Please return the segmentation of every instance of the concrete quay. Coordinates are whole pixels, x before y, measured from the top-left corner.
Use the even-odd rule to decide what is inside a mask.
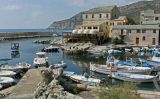
[[[6,32],[2,33],[0,33],[0,41],[7,40],[17,39],[24,38],[40,37],[50,37],[56,34],[55,32],[12,32],[14,33],[10,32],[12,33]]]
[[[34,93],[39,83],[40,82],[42,81],[42,77],[38,69],[30,69],[22,78],[16,86],[10,90],[10,94],[4,99],[33,99],[34,95]]]

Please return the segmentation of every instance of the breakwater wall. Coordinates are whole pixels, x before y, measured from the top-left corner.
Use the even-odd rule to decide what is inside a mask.
[[[52,36],[57,33],[53,32],[4,32],[2,33],[1,31],[0,36],[0,41],[3,40],[17,39],[20,38],[25,38],[38,37],[47,37]]]

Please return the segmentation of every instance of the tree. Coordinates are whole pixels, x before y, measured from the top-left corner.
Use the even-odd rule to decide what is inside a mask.
[[[117,37],[113,39],[113,43],[116,44],[123,44],[124,42],[122,38],[119,38]]]
[[[99,99],[138,99],[138,96],[136,92],[136,88],[135,84],[126,82],[123,83],[123,84],[119,86],[115,85],[111,87],[109,87],[108,89],[105,87],[101,87],[99,90],[98,88],[98,93]]]
[[[132,18],[128,17],[127,16],[128,22],[127,26],[128,25],[136,25],[136,23]]]

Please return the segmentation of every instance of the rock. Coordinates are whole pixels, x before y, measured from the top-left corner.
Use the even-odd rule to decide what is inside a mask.
[[[41,74],[43,78],[43,81],[39,83],[37,88],[35,92],[34,98],[37,99],[82,99],[82,98],[69,93],[63,90],[65,89],[60,85],[59,86],[59,81],[63,73],[63,69],[62,68],[54,69],[45,69],[47,68],[41,70]]]

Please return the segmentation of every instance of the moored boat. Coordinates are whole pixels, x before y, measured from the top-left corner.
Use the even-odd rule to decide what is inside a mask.
[[[104,74],[111,74],[111,72],[116,72],[117,70],[117,68],[113,65],[115,64],[108,64],[104,65],[98,64],[94,64],[90,63],[90,70],[96,72]]]
[[[12,85],[15,81],[13,78],[7,77],[0,77],[0,84],[4,87]]]
[[[16,72],[5,70],[0,70],[0,77],[14,77],[16,74]]]
[[[52,46],[51,44],[51,46],[43,48],[42,51],[43,52],[59,52],[59,47],[55,46]]]
[[[45,56],[45,52],[40,52],[36,53],[37,57],[35,58],[34,59],[33,64],[40,67],[43,66],[47,66],[48,61],[48,57]]]
[[[31,68],[31,64],[29,64],[25,62],[21,62],[21,63],[16,64],[16,68],[19,69],[27,69]]]
[[[0,84],[0,90],[4,87],[2,86],[4,85]]]
[[[56,64],[50,65],[49,69],[50,68],[64,68],[68,65],[65,63],[63,62],[65,61],[62,61]]]
[[[100,84],[101,80],[99,79],[87,77],[80,75],[71,75],[70,78],[74,81],[78,83],[87,84],[87,85],[96,86]]]
[[[113,78],[124,81],[137,82],[153,82],[154,79],[156,79],[156,76],[147,75],[139,74],[126,73],[120,72],[114,72],[113,74],[112,72],[112,76],[111,74],[112,78]]]
[[[22,62],[24,63],[19,63],[15,65],[17,66],[11,66],[7,64],[8,65],[1,65],[0,68],[2,70],[7,70],[17,72],[20,70],[24,69],[28,69],[32,66],[30,64],[26,63]]]

